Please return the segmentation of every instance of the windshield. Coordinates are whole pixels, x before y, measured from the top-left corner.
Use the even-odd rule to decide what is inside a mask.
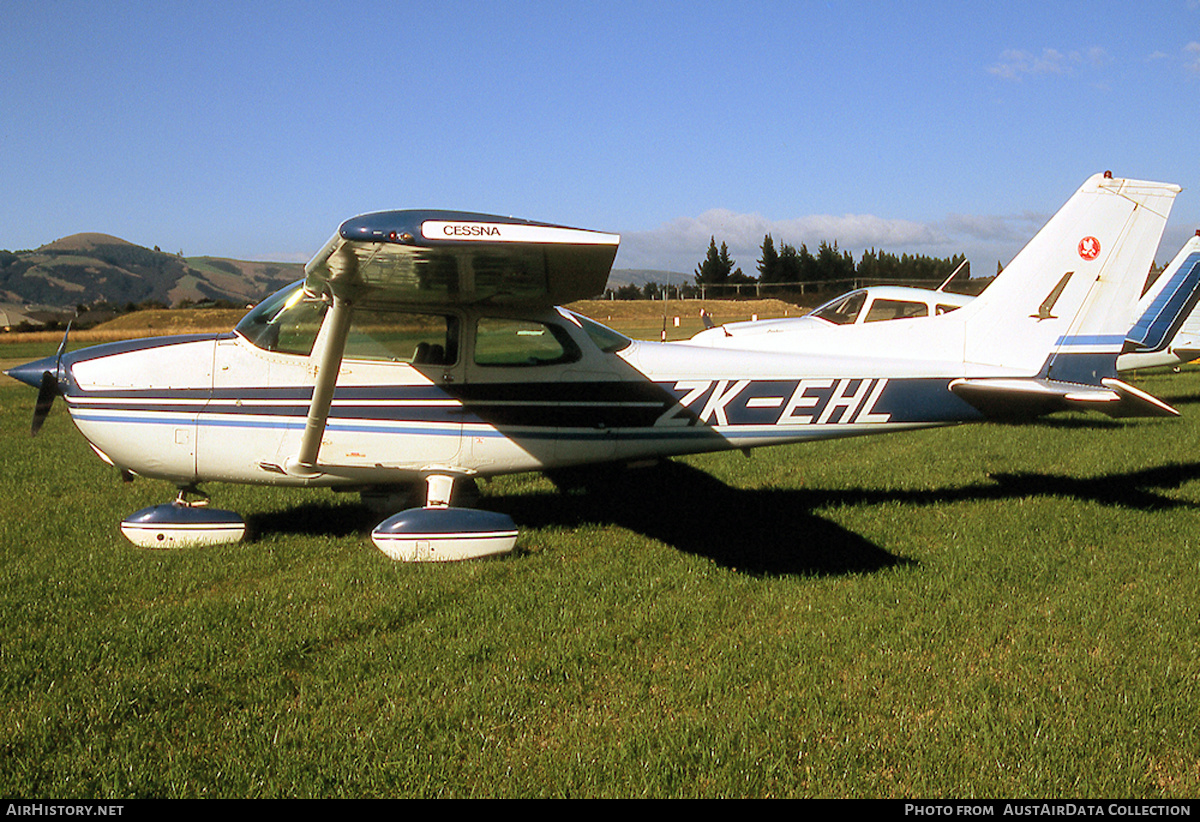
[[[866,291],[857,291],[839,297],[814,310],[810,315],[838,325],[851,324],[855,321],[866,300]]]
[[[249,312],[235,327],[235,331],[256,347],[271,351],[306,355],[310,354],[327,306],[326,302],[319,298],[308,298],[304,293],[301,280],[273,294]]]
[[[368,311],[360,309],[354,312],[346,348],[346,357],[397,361],[453,363],[457,360],[459,324],[454,316],[402,314],[394,311]],[[276,292],[250,311],[235,327],[235,332],[260,349],[291,354],[310,355],[328,305],[324,299],[307,297],[303,290],[303,281],[299,281]],[[594,344],[606,354],[627,348],[633,342],[627,337],[575,312],[560,309],[561,313],[582,328]],[[434,359],[426,359],[421,353],[427,347]],[[531,337],[517,330],[516,336]],[[379,329],[386,328],[386,335]]]

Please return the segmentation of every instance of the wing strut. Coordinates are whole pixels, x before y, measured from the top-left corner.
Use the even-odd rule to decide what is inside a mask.
[[[347,339],[352,305],[335,293],[331,307],[324,319],[321,337],[324,341],[315,378],[313,392],[302,438],[297,454],[285,461],[285,471],[293,476],[314,477],[322,473],[317,467],[317,459]]]

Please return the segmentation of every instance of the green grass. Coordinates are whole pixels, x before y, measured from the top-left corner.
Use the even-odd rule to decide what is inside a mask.
[[[165,552],[136,550],[117,531],[122,517],[174,495],[164,482],[123,482],[87,448],[58,403],[37,439],[27,436],[33,389],[0,386],[0,744],[0,794],[8,796],[130,797],[563,796],[638,797],[1194,797],[1200,794],[1200,623],[1195,586],[1200,567],[1199,371],[1143,379],[1138,385],[1180,406],[1184,419],[1113,422],[1099,416],[1066,415],[1025,427],[984,425],[691,458],[633,473],[608,490],[560,492],[537,474],[502,478],[483,486],[482,506],[510,513],[523,528],[516,552],[501,559],[446,565],[394,564],[369,543],[373,516],[345,494],[213,484],[213,504],[245,514],[255,536],[238,545]]]

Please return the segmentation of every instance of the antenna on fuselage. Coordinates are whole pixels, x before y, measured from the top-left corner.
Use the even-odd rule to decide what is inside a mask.
[[[946,287],[958,274],[963,268],[963,267],[968,265],[969,261],[965,258],[947,279],[935,290],[938,292],[942,292]]]

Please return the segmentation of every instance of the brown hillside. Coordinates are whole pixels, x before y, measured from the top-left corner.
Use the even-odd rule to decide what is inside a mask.
[[[126,314],[96,326],[95,331],[105,333],[127,333],[131,336],[229,331],[247,312],[240,309],[189,309],[175,310],[149,309]]]
[[[135,244],[114,236],[101,233],[86,232],[70,235],[41,246],[37,251],[42,252],[69,252],[88,251],[105,246],[131,246]]]

